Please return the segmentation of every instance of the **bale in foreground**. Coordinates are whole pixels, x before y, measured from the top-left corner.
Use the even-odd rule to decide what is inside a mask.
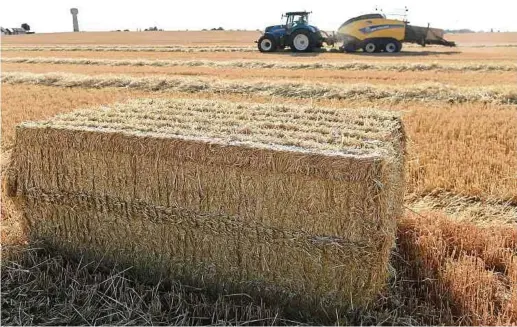
[[[327,312],[333,316],[336,308],[346,309],[367,304],[383,286],[386,279],[390,252],[395,240],[395,219],[401,213],[403,192],[403,158],[405,143],[401,121],[395,114],[371,110],[337,110],[290,106],[245,104],[217,101],[144,99],[97,110],[89,110],[58,116],[48,121],[24,123],[17,128],[17,137],[11,166],[7,174],[7,192],[17,200],[29,239],[47,242],[49,246],[73,255],[84,254],[132,265],[149,277],[175,278],[219,292],[243,292],[272,299],[288,306]]]

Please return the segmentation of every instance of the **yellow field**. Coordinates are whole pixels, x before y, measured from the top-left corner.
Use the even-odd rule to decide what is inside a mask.
[[[394,259],[393,264],[402,278],[423,281],[414,285],[397,279],[383,297],[382,304],[367,313],[372,320],[352,320],[348,323],[379,323],[384,320],[399,324],[506,324],[517,323],[517,232],[517,93],[516,48],[506,45],[517,45],[517,33],[481,33],[446,37],[459,43],[459,48],[425,47],[409,46],[398,55],[375,55],[328,53],[294,55],[290,53],[262,54],[257,51],[213,52],[104,51],[30,51],[12,50],[2,52],[2,73],[39,73],[33,80],[12,84],[6,79],[2,84],[2,163],[8,162],[16,125],[22,121],[39,119],[81,108],[117,102],[138,97],[195,98],[278,104],[283,103],[306,104],[334,108],[377,108],[401,112],[408,136],[406,205],[409,213],[400,219],[398,256],[404,263]],[[167,45],[250,47],[260,32],[159,32],[121,33],[70,33],[2,37],[2,47],[67,45],[72,46],[125,45],[157,47]],[[84,83],[84,76],[104,78],[181,78],[184,84],[208,81],[204,90],[198,83],[195,89],[146,87],[133,88],[102,83]],[[16,214],[8,204],[2,203],[2,244],[17,244],[23,241]],[[367,64],[366,68],[297,67],[303,64]],[[43,82],[43,77],[55,72],[68,73],[61,84]],[[354,96],[335,96],[335,90],[361,86],[363,91]],[[260,91],[236,91],[238,84],[260,85]],[[97,63],[59,62],[59,58],[68,59],[92,59]],[[14,58],[30,59],[41,58],[41,63],[12,62]],[[152,65],[155,60],[175,61],[167,66]],[[317,93],[312,84],[328,87],[330,91]],[[137,64],[120,64],[122,60],[145,60]],[[278,68],[265,67],[266,63],[277,63]],[[287,90],[269,91],[270,85]],[[300,95],[302,87],[313,96]],[[411,90],[421,90],[420,94],[412,94]],[[189,61],[203,61],[192,66]],[[107,65],[103,60],[116,61]]]

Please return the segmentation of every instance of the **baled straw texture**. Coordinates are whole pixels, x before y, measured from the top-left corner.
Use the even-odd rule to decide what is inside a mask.
[[[12,165],[7,174],[9,195],[16,195],[24,216],[29,238],[45,240],[58,248],[110,258],[172,277],[186,279],[193,283],[213,285],[218,291],[243,291],[314,308],[348,307],[368,303],[383,286],[386,278],[390,251],[394,243],[396,217],[401,213],[403,189],[403,157],[405,142],[401,121],[395,114],[369,110],[337,110],[277,105],[242,104],[218,101],[145,99],[98,110],[81,111],[60,116],[45,122],[25,123],[18,127]]]

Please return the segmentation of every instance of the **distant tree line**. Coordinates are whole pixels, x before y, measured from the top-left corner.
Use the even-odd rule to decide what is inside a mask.
[[[456,34],[467,33],[484,33],[489,31],[484,31],[482,30],[478,31],[474,31],[470,29],[447,29],[446,28],[445,33],[452,33]],[[502,31],[498,30],[494,30],[493,28],[488,32],[493,33],[499,33]]]
[[[454,33],[456,34],[461,33],[476,33],[475,31],[468,29],[447,29],[446,28],[445,33]]]
[[[217,27],[219,28],[215,28],[209,29],[212,31],[224,31],[224,28],[222,27]],[[202,31],[207,31],[207,29],[203,29]]]
[[[163,31],[163,29],[159,29],[155,26],[154,27],[150,27],[143,30],[145,31]]]

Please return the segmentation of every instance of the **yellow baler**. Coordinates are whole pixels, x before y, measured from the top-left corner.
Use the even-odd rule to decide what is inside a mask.
[[[400,52],[403,42],[408,42],[420,44],[424,46],[427,44],[436,44],[448,46],[455,46],[454,42],[447,41],[443,38],[444,30],[426,27],[413,26],[404,21],[388,19],[382,14],[369,14],[352,18],[341,25],[336,34],[336,40],[344,43],[342,49],[347,52],[353,52],[362,49],[366,52],[370,53],[383,51],[391,53]]]

